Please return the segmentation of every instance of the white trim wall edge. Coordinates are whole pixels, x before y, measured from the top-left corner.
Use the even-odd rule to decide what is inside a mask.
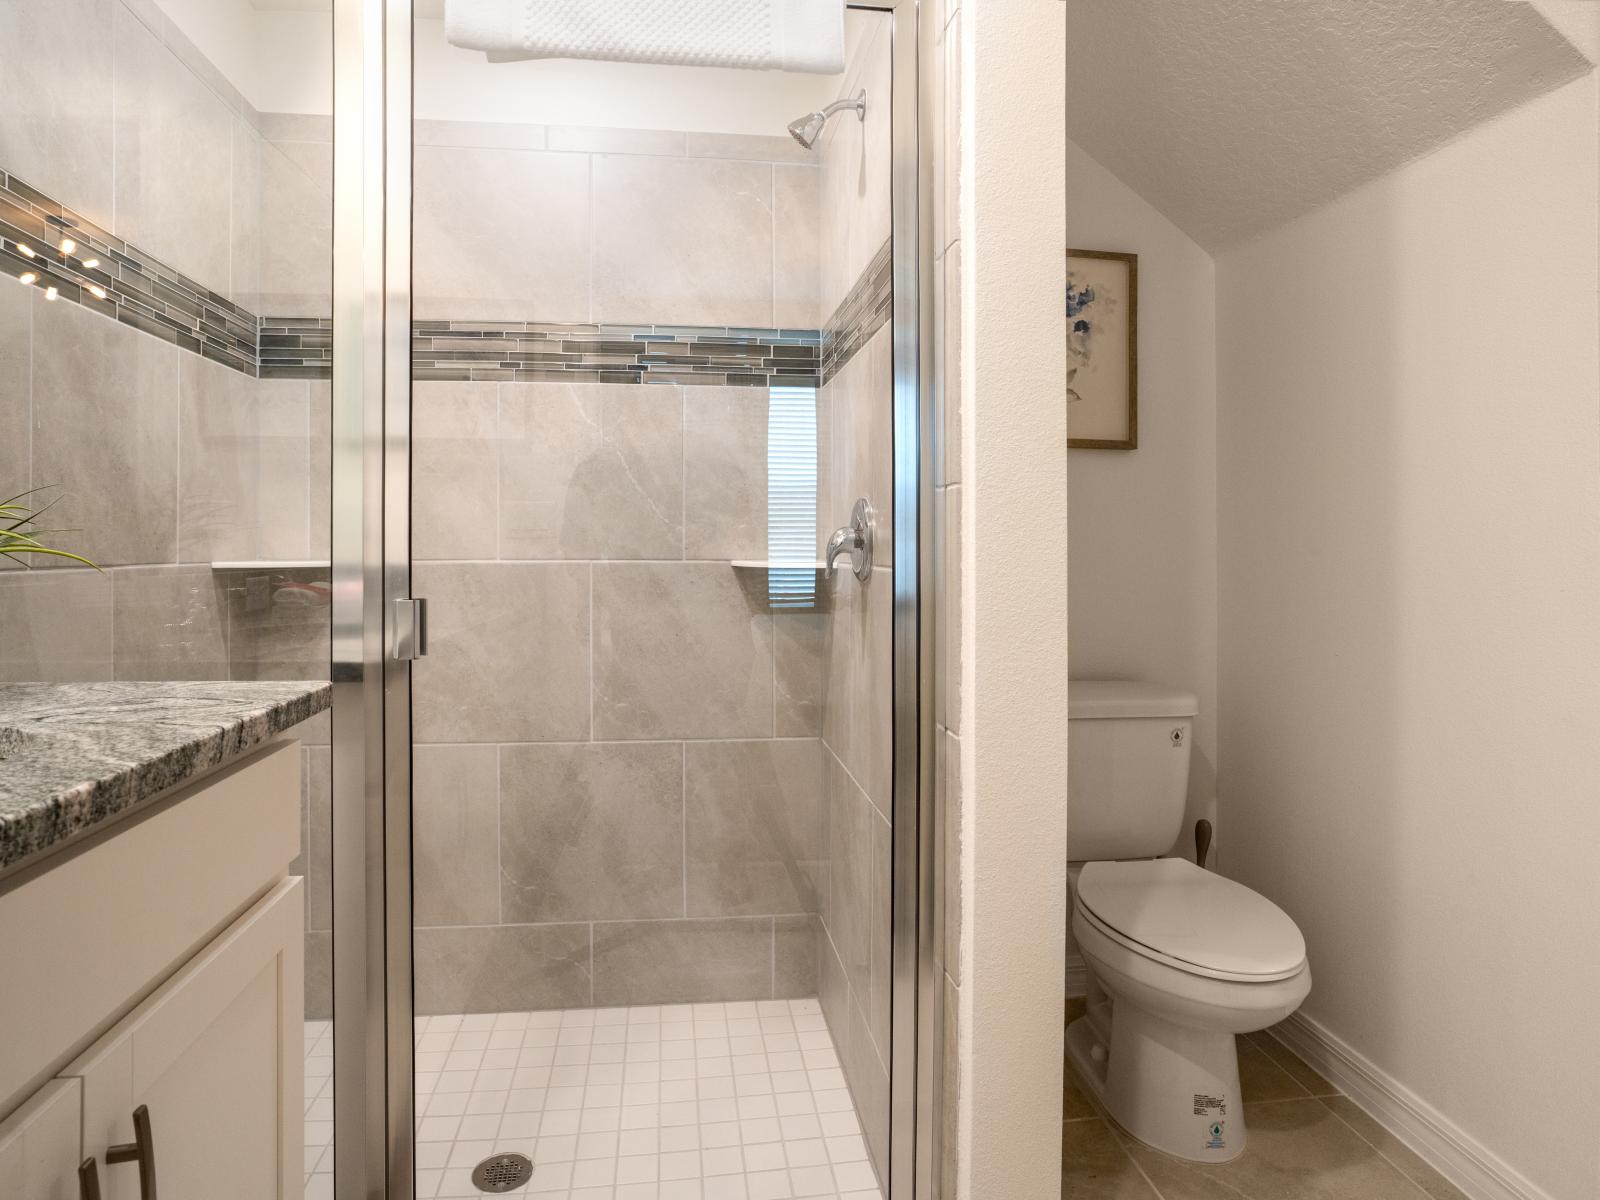
[[[1474,1200],[1555,1200],[1551,1195],[1537,1186],[1417,1095],[1311,1017],[1298,1012],[1268,1031],[1334,1084],[1384,1128]]]

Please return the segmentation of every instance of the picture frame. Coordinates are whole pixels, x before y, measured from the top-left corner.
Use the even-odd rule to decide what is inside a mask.
[[[1133,450],[1137,448],[1137,364],[1138,256],[1134,253],[1080,249],[1066,250],[1068,334],[1068,448]]]

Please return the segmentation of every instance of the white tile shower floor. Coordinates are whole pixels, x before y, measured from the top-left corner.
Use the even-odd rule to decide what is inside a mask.
[[[855,1111],[817,1000],[797,1000],[420,1017],[417,1023],[417,1193],[418,1198],[481,1196],[469,1179],[473,1166],[493,1153],[519,1152],[534,1161],[534,1175],[526,1188],[507,1194],[554,1200],[882,1200]],[[332,1025],[322,1020],[306,1024],[306,1180],[308,1200],[332,1200]]]

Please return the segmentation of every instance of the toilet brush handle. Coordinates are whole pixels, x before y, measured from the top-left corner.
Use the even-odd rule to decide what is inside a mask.
[[[1213,835],[1213,828],[1211,822],[1206,819],[1201,819],[1196,822],[1195,829],[1196,863],[1201,867],[1205,867],[1209,853]]]

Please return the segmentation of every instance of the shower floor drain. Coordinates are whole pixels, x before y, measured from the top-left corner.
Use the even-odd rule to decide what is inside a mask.
[[[530,1159],[518,1152],[494,1155],[482,1161],[474,1168],[471,1178],[474,1185],[480,1190],[487,1193],[504,1193],[520,1187],[528,1182],[532,1174],[532,1164]]]

